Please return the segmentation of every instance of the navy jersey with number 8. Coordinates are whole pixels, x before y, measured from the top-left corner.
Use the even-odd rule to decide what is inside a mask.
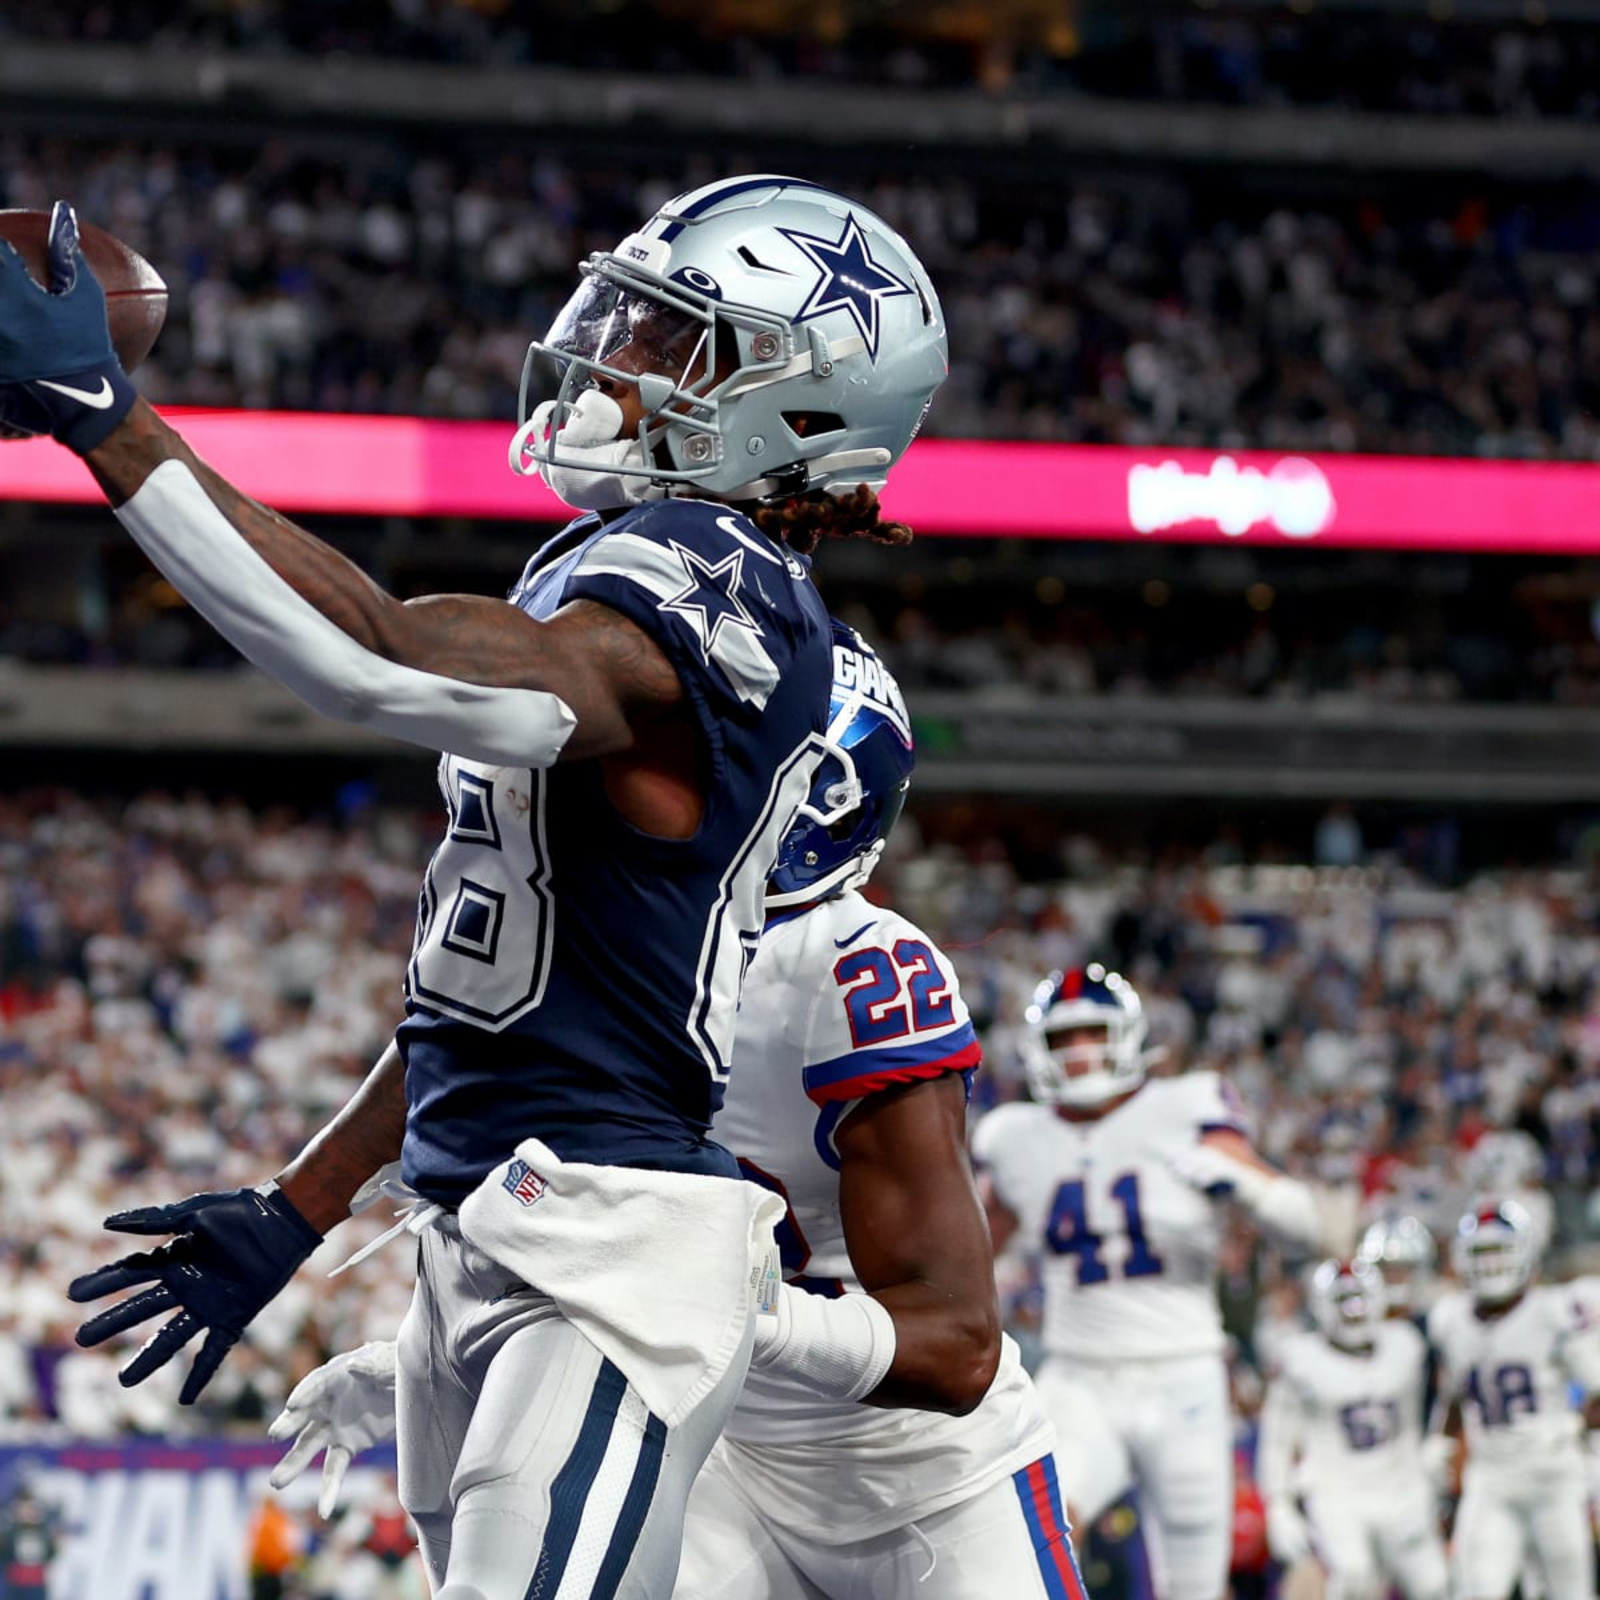
[[[641,834],[610,806],[600,762],[577,761],[546,770],[496,768],[446,755],[439,768],[449,827],[424,880],[399,1042],[406,1064],[410,1108],[403,1160],[405,1180],[428,1198],[455,1205],[524,1137],[536,1135],[566,1160],[733,1174],[737,1167],[706,1135],[725,1084],[741,982],[763,922],[763,892],[780,843],[818,765],[831,681],[830,627],[804,562],[725,506],[668,500],[609,518],[581,517],[535,556],[509,598],[539,620],[578,599],[613,607],[652,636],[676,668],[702,740],[707,802],[699,829],[682,841]]]

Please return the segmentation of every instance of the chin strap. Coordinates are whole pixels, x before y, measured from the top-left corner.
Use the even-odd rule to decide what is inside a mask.
[[[801,463],[813,481],[819,476],[847,473],[859,468],[887,468],[892,460],[892,452],[880,446],[838,452]],[[783,476],[769,476],[753,480],[726,492],[718,497],[734,502],[762,499],[781,494],[787,485]],[[886,482],[886,473],[870,472],[862,476],[820,486],[827,492],[840,496],[851,494],[863,483],[876,494]]]

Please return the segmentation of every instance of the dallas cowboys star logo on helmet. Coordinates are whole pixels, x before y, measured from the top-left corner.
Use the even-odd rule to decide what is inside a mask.
[[[871,255],[869,243],[852,212],[838,240],[787,229],[777,230],[792,242],[815,264],[822,274],[793,320],[797,324],[836,309],[846,310],[854,320],[867,347],[869,358],[875,361],[880,333],[880,303],[884,300],[914,293],[914,288],[881,266]]]
[[[684,589],[659,603],[659,610],[682,615],[689,621],[700,641],[707,661],[711,658],[724,625],[745,629],[760,638],[762,630],[739,595],[744,557],[742,551],[734,551],[714,565],[692,550],[674,541],[669,542],[683,565],[688,581]]]

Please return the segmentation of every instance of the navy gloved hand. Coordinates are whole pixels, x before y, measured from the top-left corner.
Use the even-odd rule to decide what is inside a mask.
[[[144,1282],[156,1285],[91,1318],[77,1330],[77,1344],[91,1347],[149,1318],[177,1308],[179,1312],[149,1339],[118,1377],[126,1388],[142,1381],[166,1363],[203,1329],[207,1336],[182,1387],[180,1404],[192,1405],[250,1321],[273,1299],[321,1242],[321,1237],[273,1184],[227,1192],[195,1194],[176,1204],[141,1208],[108,1216],[104,1225],[113,1231],[143,1235],[176,1234],[180,1236],[154,1250],[132,1254],[73,1280],[67,1291],[70,1299],[81,1304]]]
[[[58,201],[53,208],[47,239],[50,285],[47,290],[34,281],[16,250],[0,240],[0,426],[13,436],[49,433],[82,456],[104,440],[129,411],[138,394],[118,362],[109,333],[104,292],[80,253],[76,215],[69,204]]]

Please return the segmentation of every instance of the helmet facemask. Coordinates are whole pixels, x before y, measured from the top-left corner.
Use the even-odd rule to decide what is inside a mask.
[[[1375,1342],[1377,1331],[1388,1311],[1385,1280],[1374,1264],[1358,1259],[1352,1263],[1326,1261],[1317,1269],[1312,1282],[1311,1303],[1313,1314],[1324,1336],[1337,1347],[1348,1350],[1367,1349]]]
[[[1464,1217],[1455,1241],[1452,1263],[1475,1303],[1491,1307],[1516,1299],[1530,1283],[1535,1264],[1530,1224],[1525,1223],[1519,1208],[1506,1204]]]
[[[1136,994],[1121,976],[1092,966],[1089,980],[1107,991],[1098,998],[1085,994],[1070,998],[1059,994],[1061,975],[1045,981],[1025,1014],[1024,1064],[1034,1098],[1045,1103],[1088,1109],[1129,1091],[1143,1082],[1146,1067],[1161,1053],[1143,1048],[1148,1026]]]
[[[526,419],[513,437],[509,462],[520,475],[536,472],[569,504],[582,509],[604,509],[641,503],[721,477],[726,453],[719,418],[727,397],[788,366],[794,332],[784,318],[745,307],[722,306],[712,295],[602,254],[583,264],[583,281],[544,339],[530,344],[519,389],[519,415]],[[530,406],[538,357],[553,363],[559,379],[555,397]],[[636,391],[642,413],[631,431],[611,390]]]

